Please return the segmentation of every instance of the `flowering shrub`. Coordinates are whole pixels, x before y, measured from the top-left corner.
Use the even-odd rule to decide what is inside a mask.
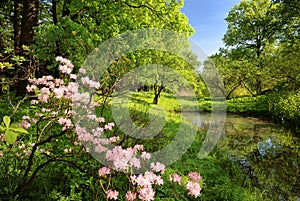
[[[60,78],[55,78],[51,76],[44,76],[41,78],[31,78],[28,80],[30,84],[26,88],[29,94],[27,97],[31,98],[30,103],[36,113],[23,116],[21,125],[24,129],[15,129],[23,134],[14,140],[10,140],[10,146],[3,146],[6,148],[0,151],[0,162],[6,161],[6,168],[18,160],[16,167],[17,171],[10,170],[9,174],[17,178],[15,181],[16,188],[6,190],[11,197],[18,198],[33,181],[38,173],[49,164],[55,162],[62,162],[67,163],[99,181],[99,185],[94,198],[99,195],[99,188],[103,192],[101,195],[105,196],[107,200],[119,200],[121,197],[127,200],[154,200],[155,194],[155,186],[162,186],[167,182],[176,183],[185,187],[188,195],[196,197],[200,196],[201,186],[200,188],[201,176],[196,172],[189,172],[188,179],[182,180],[180,175],[174,173],[169,177],[170,181],[163,180],[161,175],[164,174],[165,166],[158,161],[151,161],[151,153],[146,152],[144,146],[139,144],[130,147],[125,147],[121,146],[122,139],[114,130],[115,126],[114,122],[108,122],[102,117],[98,117],[92,110],[100,104],[92,100],[92,94],[99,89],[100,83],[91,79],[86,74],[86,69],[80,69],[78,75],[72,73],[74,66],[69,60],[58,56],[56,59],[60,64],[58,69],[62,72]],[[90,160],[89,154],[99,160],[104,158],[105,162],[105,166],[98,168],[98,174],[94,174],[84,170],[89,168],[89,162],[84,162],[85,167],[80,167],[78,157],[82,160]],[[124,192],[124,186],[120,187],[116,182],[125,176],[127,180],[128,188]],[[89,87],[90,93],[81,93],[81,87]],[[0,139],[4,144],[5,138],[1,133]],[[0,178],[6,178],[2,174]],[[29,134],[24,130],[28,130]]]

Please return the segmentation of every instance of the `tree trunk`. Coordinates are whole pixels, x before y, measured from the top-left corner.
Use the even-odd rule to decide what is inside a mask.
[[[19,48],[23,46],[24,45],[29,46],[32,44],[34,36],[34,27],[37,26],[38,22],[38,12],[39,0],[23,0],[23,8],[22,13],[21,30],[19,44],[17,44],[17,48]],[[19,96],[23,96],[26,92],[27,81],[25,79],[30,72],[28,71],[31,71],[30,66],[33,64],[29,61],[31,60],[30,56],[26,55],[22,55],[22,52],[21,55],[26,57],[27,61],[22,64],[25,70],[19,71],[17,73],[17,77],[19,80],[15,87],[16,95]],[[16,27],[16,37],[17,35],[18,27],[17,29]],[[14,2],[17,3],[19,2]]]
[[[21,31],[20,42],[20,46],[25,45],[30,46],[33,41],[34,33],[34,27],[37,26],[38,20],[38,11],[39,1],[37,0],[23,0],[23,7],[22,18]]]
[[[14,38],[14,51],[17,53],[19,51],[20,47],[20,16],[21,11],[20,4],[21,3],[20,0],[14,0],[14,13],[13,22]]]
[[[158,81],[156,81],[156,83],[154,85],[154,95],[153,104],[158,104],[158,98],[159,98],[161,93],[164,88],[165,88],[164,83],[165,82],[161,81],[161,85],[159,87],[157,84]]]

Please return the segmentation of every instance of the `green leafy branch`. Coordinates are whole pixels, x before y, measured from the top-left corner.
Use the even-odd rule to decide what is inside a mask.
[[[4,115],[2,124],[0,126],[0,132],[3,132],[4,134],[4,140],[9,144],[14,144],[16,142],[17,138],[20,133],[27,134],[28,134],[28,131],[23,128],[11,127],[11,120],[9,116],[5,116]]]

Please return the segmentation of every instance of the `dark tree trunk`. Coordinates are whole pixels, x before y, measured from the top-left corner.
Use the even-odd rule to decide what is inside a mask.
[[[159,87],[157,84],[158,81],[156,81],[156,83],[154,85],[154,95],[153,104],[158,104],[158,100],[163,89],[165,88],[164,83],[165,82],[161,81],[161,85]]]
[[[25,45],[29,46],[33,42],[34,32],[34,27],[37,26],[38,20],[38,9],[39,1],[37,0],[23,0],[23,7],[22,18],[21,31],[20,42],[20,46]]]
[[[70,16],[70,12],[69,5],[71,4],[71,0],[65,0],[63,6],[63,11],[62,15],[63,17]]]
[[[54,25],[56,26],[58,22],[57,11],[57,2],[56,0],[52,0],[52,16]],[[55,43],[55,56],[62,56],[60,50],[60,43],[61,42],[57,41]],[[52,76],[56,77],[59,77],[59,71],[58,67],[54,69],[54,75]],[[64,6],[65,8],[65,5]]]
[[[21,0],[14,0],[14,13],[13,22],[14,38],[14,49],[16,53],[19,51],[20,47],[20,18],[21,10],[20,6]]]
[[[54,25],[57,25],[58,21],[57,14],[56,0],[52,0],[52,9],[53,21]]]
[[[22,48],[22,45],[30,46],[32,44],[34,36],[34,27],[37,26],[38,22],[38,12],[39,0],[23,0],[22,17],[20,34],[20,38],[18,46]],[[17,72],[18,78],[19,80],[15,87],[16,95],[19,96],[23,96],[26,92],[26,88],[27,82],[25,78],[26,78],[29,73],[30,73],[31,69],[32,62],[30,62],[31,58],[27,55],[21,55],[26,57],[27,61],[22,64],[25,70]]]

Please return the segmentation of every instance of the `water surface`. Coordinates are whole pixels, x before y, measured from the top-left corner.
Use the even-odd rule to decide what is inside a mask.
[[[245,117],[231,114],[227,114],[227,116],[224,130],[218,143],[218,147],[224,150],[232,160],[236,161],[239,165],[248,175],[247,181],[264,192],[262,196],[266,199],[275,200],[300,200],[300,142],[299,138],[295,138],[291,134],[281,127],[262,119],[251,117]],[[193,122],[198,125],[201,129],[207,129],[211,120],[211,117],[209,113],[200,113],[200,119],[193,118]],[[190,115],[193,116],[192,112]]]

